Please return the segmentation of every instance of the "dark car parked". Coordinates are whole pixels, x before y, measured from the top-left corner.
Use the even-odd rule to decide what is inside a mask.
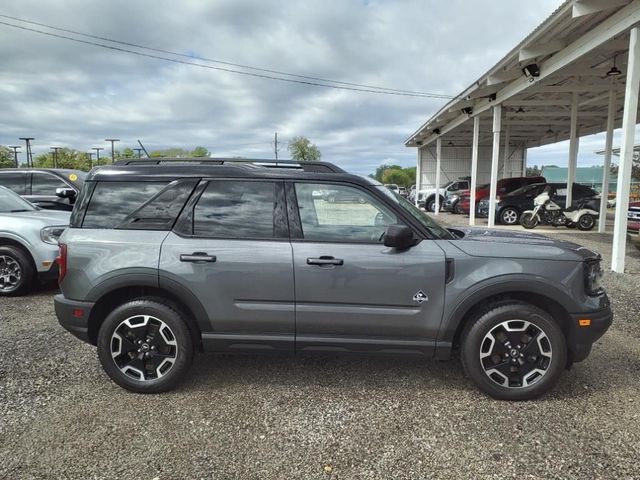
[[[0,170],[0,185],[9,188],[40,208],[54,210],[71,211],[79,192],[82,188],[87,173],[79,170],[65,169],[56,169],[13,168]]]
[[[533,199],[542,192],[547,185],[553,186],[552,200],[559,205],[564,206],[566,201],[566,183],[537,183],[539,184],[528,185],[503,196],[499,197],[496,203],[496,221],[503,224],[512,225],[518,224],[521,213],[527,210],[533,209]],[[586,186],[574,183],[572,194],[572,206],[576,207],[580,204],[598,211],[600,207],[600,195],[594,190]],[[483,216],[488,216],[489,208],[489,198],[480,201],[478,208],[478,213]]]

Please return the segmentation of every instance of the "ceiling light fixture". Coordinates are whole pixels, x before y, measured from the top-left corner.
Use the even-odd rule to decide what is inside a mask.
[[[617,76],[622,74],[622,72],[616,65],[616,56],[614,56],[613,59],[613,64],[611,68],[606,74],[606,76]]]
[[[549,127],[547,131],[546,132],[547,135],[553,135],[555,132]]]
[[[525,111],[521,105],[515,112],[516,113],[525,113]]]

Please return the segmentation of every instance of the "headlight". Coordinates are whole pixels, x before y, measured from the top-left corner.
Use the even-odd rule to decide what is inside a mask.
[[[41,229],[40,234],[41,240],[46,243],[56,245],[58,244],[58,239],[62,234],[67,227],[65,226],[49,226]]]
[[[585,274],[585,286],[587,294],[593,296],[601,294],[604,290],[601,284],[603,273],[600,259],[595,260],[589,260],[584,262]]]

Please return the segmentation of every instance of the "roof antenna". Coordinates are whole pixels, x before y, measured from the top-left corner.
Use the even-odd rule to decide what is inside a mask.
[[[145,153],[148,159],[149,157],[150,159],[150,156],[146,149],[139,139],[137,140],[140,146]]]

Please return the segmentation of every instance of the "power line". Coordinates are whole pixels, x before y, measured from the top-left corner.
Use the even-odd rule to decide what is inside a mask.
[[[298,80],[291,78],[283,78],[270,75],[247,72],[223,67],[219,67],[176,59],[154,54],[140,52],[124,48],[72,37],[5,22],[0,21],[0,24],[22,30],[79,43],[149,58],[214,70],[254,77],[285,82],[343,90],[399,96],[447,99],[454,98],[448,95],[397,90],[362,85],[363,88],[345,85],[361,85],[344,82],[331,81],[342,85],[335,85],[307,80]],[[111,42],[123,44],[154,51],[164,51],[113,40],[104,39]],[[308,78],[316,78],[299,76],[291,74],[281,73],[287,75]],[[42,24],[38,24],[52,29],[62,30]],[[184,55],[166,51],[170,54],[184,56]],[[0,17],[13,18],[0,14]],[[79,35],[89,35],[79,33]]]

